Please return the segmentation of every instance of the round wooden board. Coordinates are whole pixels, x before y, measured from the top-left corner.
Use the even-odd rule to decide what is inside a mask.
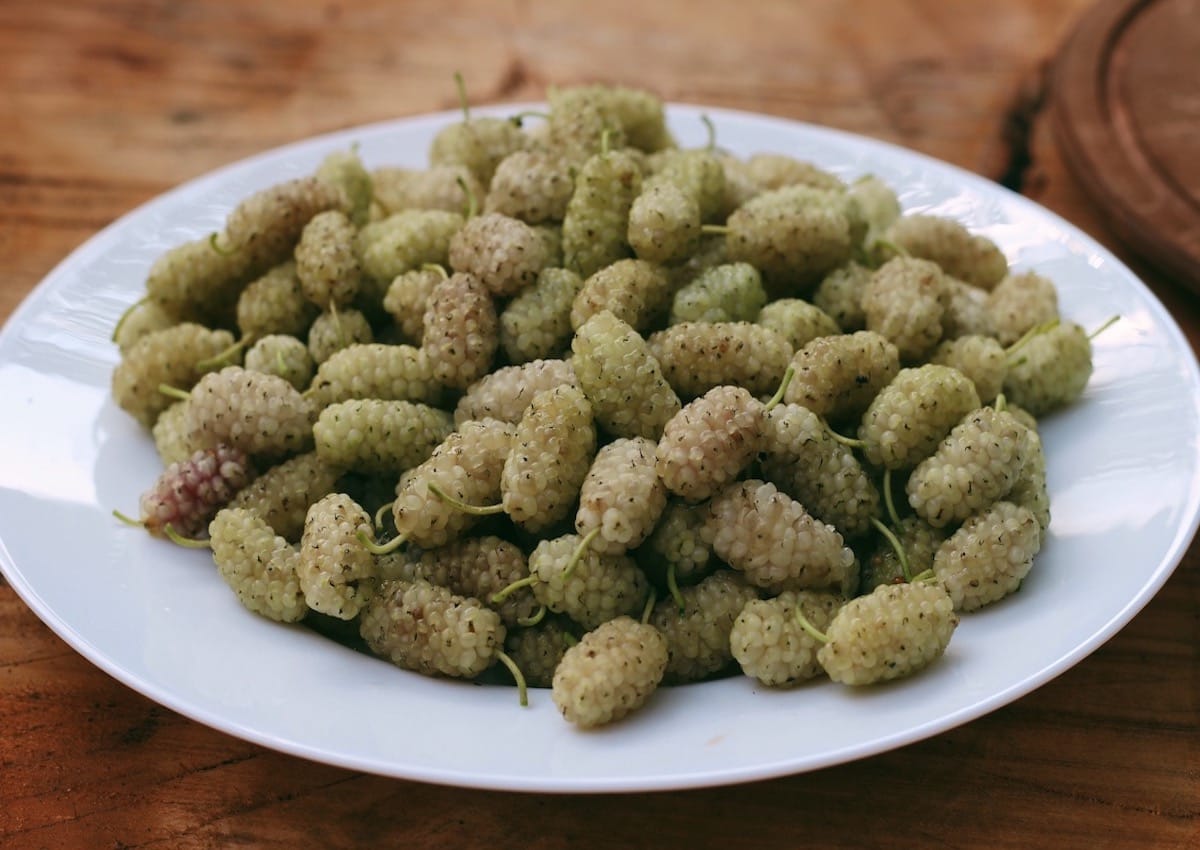
[[[1051,92],[1053,125],[1067,162],[1093,200],[1103,209],[1115,233],[1180,284],[1200,293],[1200,0],[1102,0],[1084,15],[1061,49],[1053,67]]]

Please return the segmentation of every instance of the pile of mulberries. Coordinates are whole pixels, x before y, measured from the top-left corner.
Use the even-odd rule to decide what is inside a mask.
[[[590,85],[554,89],[546,116],[519,121],[463,115],[436,134],[426,169],[363,163],[356,150],[334,152],[312,172],[253,194],[231,211],[223,227],[166,251],[147,271],[146,291],[113,329],[121,359],[112,375],[112,397],[153,439],[166,471],[143,494],[138,524],[154,535],[209,548],[217,572],[248,610],[281,622],[346,620],[345,636],[399,667],[427,675],[470,678],[545,689],[566,720],[585,728],[609,723],[653,701],[658,686],[741,674],[774,689],[821,677],[857,686],[914,674],[946,653],[959,618],[1018,592],[1050,531],[1050,487],[1038,420],[1081,397],[1092,373],[1092,336],[1060,313],[1055,283],[1035,270],[1012,268],[998,244],[945,215],[903,211],[894,188],[868,174],[849,182],[797,156],[679,147],[655,95],[626,87]]]

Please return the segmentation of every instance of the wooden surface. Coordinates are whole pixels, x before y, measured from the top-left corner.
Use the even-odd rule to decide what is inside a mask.
[[[1165,273],[1200,293],[1200,162],[1195,155],[1200,137],[1200,109],[1195,94],[1200,88],[1200,8],[1200,0],[1103,0],[1089,11],[1060,50],[1052,79],[1052,113],[1056,134],[1069,165],[1095,202],[1103,208],[1115,233]]]
[[[452,71],[462,69],[477,101],[537,99],[546,84],[598,80],[645,84],[670,99],[758,110],[826,124],[903,144],[1002,181],[1065,216],[1117,251],[1167,303],[1194,343],[1200,342],[1200,304],[1128,255],[1069,176],[1049,130],[1044,99],[1046,62],[1087,4],[1081,0],[1017,0],[988,4],[901,0],[840,4],[821,2],[425,2],[179,2],[175,0],[3,0],[0,16],[0,315],[6,318],[51,267],[98,228],[182,180],[261,149],[319,132],[453,105]],[[1190,848],[1200,847],[1200,553],[1195,545],[1162,591],[1120,634],[1074,669],[1015,704],[923,743],[838,768],[735,788],[645,795],[561,797],[457,790],[363,775],[280,755],[187,721],[118,684],[66,647],[0,583],[0,846],[7,848],[409,847],[601,847]]]

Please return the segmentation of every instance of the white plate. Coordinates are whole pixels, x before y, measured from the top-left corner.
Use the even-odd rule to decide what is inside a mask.
[[[13,587],[44,622],[95,665],[154,700],[211,727],[302,757],[381,774],[460,786],[564,792],[651,790],[733,783],[816,769],[891,749],[960,725],[1024,695],[1081,660],[1127,623],[1167,579],[1196,531],[1199,498],[1197,436],[1200,432],[1200,377],[1189,345],[1162,306],[1130,272],[1092,239],[1031,202],[961,170],[876,141],[778,119],[710,109],[722,145],[736,152],[785,151],[815,160],[847,178],[871,171],[899,189],[904,207],[951,215],[996,240],[1017,269],[1036,268],[1058,282],[1063,313],[1090,328],[1119,313],[1121,320],[1095,340],[1095,374],[1081,402],[1043,423],[1054,515],[1047,544],[1019,595],[964,619],[944,660],[916,678],[875,689],[852,690],[824,683],[773,693],[741,678],[659,691],[648,709],[613,728],[582,734],[557,716],[547,691],[532,691],[529,708],[518,707],[512,689],[422,678],[339,646],[300,627],[283,627],[245,612],[200,551],[182,550],[115,522],[111,508],[130,510],[160,469],[150,439],[109,400],[110,371],[118,358],[109,333],[124,308],[138,298],[149,263],[166,248],[213,231],[235,203],[251,191],[312,170],[327,152],[357,143],[367,164],[423,165],[431,134],[457,115],[444,114],[366,127],[295,144],[223,169],[165,194],[102,231],[58,266],[13,316],[0,338],[0,564]],[[672,107],[671,124],[685,144],[703,143],[702,109]]]

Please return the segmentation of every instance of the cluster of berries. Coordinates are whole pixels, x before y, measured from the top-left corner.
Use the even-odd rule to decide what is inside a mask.
[[[772,153],[740,159],[714,148],[679,148],[654,95],[617,86],[556,89],[540,122],[465,116],[435,136],[428,169],[367,168],[353,151],[331,154],[315,173],[254,194],[232,211],[222,232],[171,249],[150,269],[145,294],[113,333],[123,355],[111,379],[115,402],[150,430],[167,470],[143,498],[141,522],[150,532],[210,548],[219,573],[249,609],[278,621],[344,622],[370,651],[404,668],[436,676],[487,677],[550,689],[564,717],[585,728],[611,722],[644,704],[661,683],[693,682],[738,671],[774,688],[822,676],[854,686],[910,675],[943,655],[961,615],[1015,592],[1030,569],[1049,525],[1046,465],[1035,419],[1079,397],[1091,375],[1091,337],[1059,314],[1054,283],[1033,271],[1013,272],[996,244],[945,217],[902,213],[894,191],[870,175],[849,184],[806,161]]]

